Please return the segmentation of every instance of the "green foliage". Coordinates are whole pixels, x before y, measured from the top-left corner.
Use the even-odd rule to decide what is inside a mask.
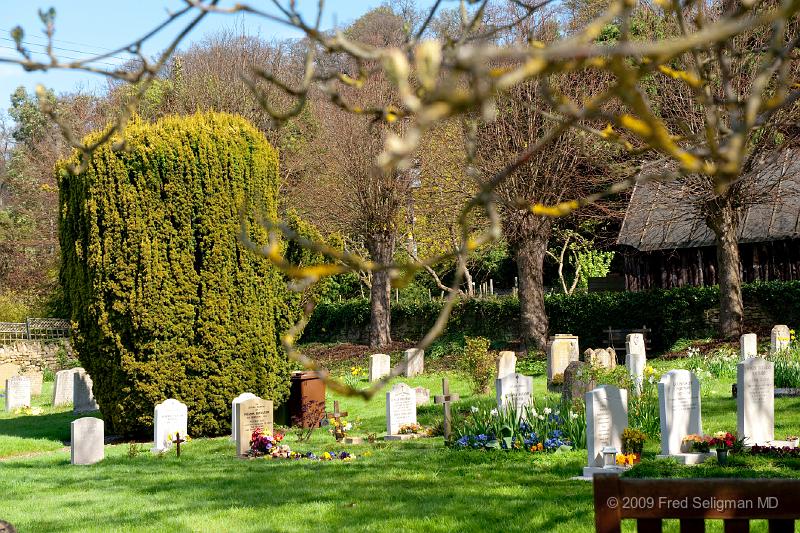
[[[154,405],[171,396],[189,405],[189,433],[194,436],[229,433],[229,403],[240,391],[250,391],[280,404],[288,393],[289,366],[285,355],[277,348],[278,324],[287,322],[288,310],[278,301],[285,293],[281,277],[266,259],[247,250],[238,239],[243,215],[250,240],[261,245],[268,243],[267,231],[255,222],[257,216],[277,217],[278,155],[258,131],[241,118],[213,113],[184,117],[167,117],[152,125],[133,120],[125,132],[126,149],[114,151],[109,142],[96,150],[80,175],[67,170],[79,160],[77,155],[57,167],[60,190],[60,240],[63,259],[60,276],[71,318],[78,326],[72,342],[81,362],[93,378],[94,392],[109,431],[126,434],[145,434],[151,428]]]
[[[611,263],[614,257],[614,252],[610,251],[606,252],[592,249],[577,251],[576,259],[581,268],[581,276],[577,286],[585,290],[588,289],[588,278],[593,277],[604,277],[609,273]]]
[[[25,87],[19,86],[11,96],[11,105],[9,109],[9,114],[17,124],[13,134],[15,140],[22,143],[31,144],[43,136],[48,127],[48,118],[40,109],[41,98],[36,95],[29,95]],[[51,91],[45,91],[43,95],[46,103],[55,106],[56,100],[55,94]]]
[[[490,343],[488,339],[481,337],[466,337],[465,342],[466,346],[463,354],[459,361],[459,365],[461,369],[471,381],[473,393],[478,394],[484,394],[488,392],[490,383],[494,375],[495,367],[495,358],[489,351],[489,347]]]
[[[788,388],[800,388],[800,347],[796,347],[769,355],[769,358],[774,364],[774,375],[775,387]]]

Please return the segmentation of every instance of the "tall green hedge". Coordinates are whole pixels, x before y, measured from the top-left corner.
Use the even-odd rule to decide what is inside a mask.
[[[581,293],[572,295],[550,294],[544,299],[552,333],[571,333],[580,336],[582,348],[604,346],[607,341],[607,328],[638,328],[645,325],[652,330],[651,339],[655,350],[666,349],[679,339],[711,334],[705,313],[719,305],[718,287],[685,287],[676,289],[635,292],[621,292]],[[451,314],[446,333],[486,337],[493,340],[507,340],[519,337],[519,300],[514,297],[493,297],[484,299],[472,299],[459,302]],[[369,319],[369,305],[367,300],[357,299],[338,303],[326,303],[318,305],[303,335],[303,341],[365,340]],[[747,305],[756,305],[775,323],[800,324],[800,281],[787,282],[762,282],[743,285],[743,295]],[[432,326],[443,305],[440,301],[406,301],[392,302],[392,336],[417,340]]]
[[[276,216],[278,181],[278,155],[261,134],[242,118],[224,114],[199,114],[187,117],[168,117],[152,125],[136,121],[126,128],[124,150],[113,150],[109,143],[95,151],[85,169],[76,176],[67,170],[78,161],[77,155],[57,166],[60,191],[60,240],[63,259],[60,276],[72,320],[78,324],[73,343],[80,360],[93,379],[95,395],[110,432],[145,435],[151,428],[154,405],[172,396],[188,405],[191,435],[219,435],[230,431],[230,400],[246,390],[281,403],[288,393],[289,364],[277,341],[276,323],[285,323],[288,310],[281,295],[285,290],[280,274],[263,258],[245,249],[238,239],[241,212]],[[267,243],[267,233],[250,218],[250,237],[257,243]]]

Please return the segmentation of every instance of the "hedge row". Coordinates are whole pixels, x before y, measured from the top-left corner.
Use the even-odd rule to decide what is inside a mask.
[[[679,339],[704,336],[711,333],[706,315],[708,311],[718,306],[719,294],[716,287],[686,287],[675,289],[638,292],[622,292],[584,293],[572,295],[554,294],[546,296],[545,303],[552,333],[571,333],[580,336],[582,347],[593,345],[598,346],[606,342],[608,328],[638,328],[644,326],[652,329],[653,349],[664,350]],[[519,337],[519,300],[513,296],[465,300],[457,304],[448,323],[447,332],[486,337],[495,340],[506,340]],[[306,342],[365,341],[369,322],[369,302],[365,298],[337,303],[326,303],[318,305],[303,335]],[[756,305],[775,323],[797,324],[800,320],[800,281],[787,282],[762,282],[745,285],[743,291],[746,306]],[[432,325],[442,306],[441,301],[407,302],[392,303],[393,337],[416,340]]]

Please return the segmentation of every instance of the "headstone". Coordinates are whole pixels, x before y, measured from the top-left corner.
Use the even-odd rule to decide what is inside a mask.
[[[757,335],[754,333],[750,333],[740,336],[740,361],[744,361],[749,358],[757,356]]]
[[[629,353],[626,354],[626,368],[633,384],[634,394],[638,396],[641,392],[644,379],[644,370],[646,366],[646,357],[644,353]]]
[[[84,368],[74,368],[56,372],[53,389],[53,398],[52,405],[56,406],[72,404],[74,393],[75,373],[85,373]]]
[[[548,383],[552,382],[555,375],[562,374],[570,362],[579,360],[579,345],[577,336],[570,335],[558,334],[551,338],[548,346],[547,369],[547,377]]]
[[[231,440],[236,441],[238,436],[237,431],[238,410],[241,403],[251,399],[258,399],[259,397],[252,393],[246,392],[241,394],[232,400],[231,409]]]
[[[646,350],[643,333],[631,333],[626,336],[626,354],[637,353],[635,354],[640,354],[646,357]]]
[[[11,376],[5,382],[5,408],[8,413],[20,408],[31,407],[31,383],[29,378],[22,376]]]
[[[602,448],[609,446],[614,447],[621,452],[622,448],[621,434],[628,425],[628,414],[627,391],[610,385],[602,385],[586,393],[585,397],[586,405],[586,433],[589,467],[603,467]]]
[[[176,433],[178,433],[185,437],[188,433],[187,429],[188,423],[188,410],[186,405],[175,399],[168,399],[154,407],[154,441],[153,452],[160,452],[169,448],[171,442],[168,437],[172,435],[173,439]]]
[[[404,425],[417,423],[416,412],[416,391],[404,383],[396,383],[386,395],[386,407],[387,435],[392,436],[398,434],[400,426]]]
[[[0,364],[0,387],[4,388],[7,379],[11,377],[20,375],[20,366],[12,363],[6,363],[4,364]]]
[[[71,424],[71,464],[76,465],[89,465],[97,463],[104,459],[104,420],[93,417],[85,417],[73,421]]]
[[[78,372],[73,375],[74,382],[73,389],[73,412],[76,414],[97,411],[99,407],[94,398],[93,393],[93,383],[88,373],[84,372]]]
[[[501,351],[497,363],[497,379],[501,379],[508,375],[516,373],[516,363],[517,359],[514,351]]]
[[[430,403],[430,389],[422,387],[415,387],[416,399],[416,406],[422,405],[426,405]]]
[[[27,371],[22,374],[23,376],[28,377],[31,381],[31,394],[34,396],[40,396],[42,392],[43,380],[43,373],[34,371]]]
[[[770,354],[785,350],[790,347],[790,332],[788,326],[784,325],[775,325],[771,332],[771,339]]]
[[[579,361],[573,361],[567,367],[564,372],[564,381],[562,389],[562,398],[565,403],[571,403],[573,399],[583,399],[586,393],[595,388],[595,383],[591,376],[591,372],[588,363]]]
[[[244,400],[238,404],[236,426],[236,432],[237,438],[236,443],[238,455],[245,455],[250,448],[250,440],[253,433],[257,428],[261,428],[268,434],[272,434],[273,430],[273,402],[270,400],[264,400],[257,397]]]
[[[758,444],[763,445],[774,439],[774,364],[761,358],[751,357],[737,365],[737,433],[739,438],[745,438],[745,444],[750,445]]]
[[[584,352],[584,361],[588,364],[593,366],[595,363],[595,350],[591,348],[587,348]]]
[[[593,363],[592,363],[595,367],[607,369],[614,369],[616,366],[616,360],[607,349],[599,349],[594,351]]]
[[[660,414],[661,440],[661,455],[666,456],[677,455],[681,454],[681,444],[684,437],[691,434],[702,435],[700,388],[700,382],[693,373],[687,370],[673,370],[663,375],[658,384],[658,391]]]
[[[377,381],[383,377],[390,374],[391,370],[390,356],[387,354],[374,354],[370,356],[369,367],[369,381],[373,382]]]
[[[417,348],[412,348],[405,351],[404,358],[404,375],[407,377],[412,377],[424,373],[424,351]]]
[[[533,377],[515,373],[496,380],[496,397],[498,410],[503,410],[510,406],[515,410],[518,415],[523,416],[526,406],[532,404],[533,392]]]

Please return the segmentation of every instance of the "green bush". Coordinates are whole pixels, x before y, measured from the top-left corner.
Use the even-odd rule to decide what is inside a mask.
[[[463,354],[459,360],[459,364],[461,369],[470,380],[472,384],[472,390],[474,394],[487,394],[495,369],[495,360],[493,355],[489,351],[489,347],[490,343],[488,339],[482,337],[472,338],[467,337],[465,341],[466,346]]]
[[[110,433],[147,434],[151,428],[154,405],[172,396],[188,405],[191,436],[228,434],[230,401],[241,392],[250,391],[280,404],[288,393],[289,364],[285,355],[278,347],[278,324],[287,322],[291,314],[280,302],[286,291],[280,275],[266,259],[248,251],[238,239],[244,215],[250,239],[263,246],[269,242],[267,232],[255,222],[257,215],[274,218],[277,213],[278,155],[259,132],[240,117],[212,113],[183,117],[167,117],[151,125],[134,120],[125,131],[125,150],[114,150],[109,142],[97,149],[77,176],[69,171],[80,161],[77,154],[57,167],[60,192],[60,240],[63,259],[60,277],[71,319],[78,324],[72,343],[81,362],[93,378],[95,395]]]

